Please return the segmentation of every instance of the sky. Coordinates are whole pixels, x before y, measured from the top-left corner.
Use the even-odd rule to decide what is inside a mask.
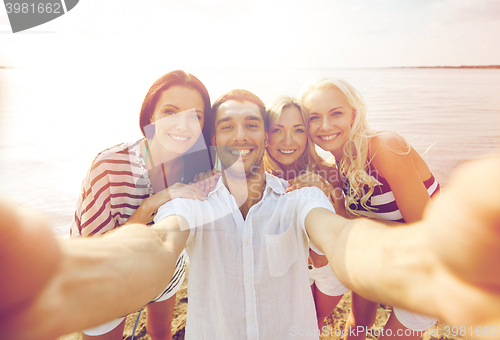
[[[167,64],[177,67],[299,67],[326,68],[458,65],[481,65],[500,64],[500,45],[497,40],[500,29],[500,1],[496,0],[343,0],[294,0],[280,1],[242,0],[82,0],[72,11],[50,22],[29,30],[12,34],[5,7],[0,6],[0,66],[68,66],[81,65],[94,66],[143,64],[154,67]]]

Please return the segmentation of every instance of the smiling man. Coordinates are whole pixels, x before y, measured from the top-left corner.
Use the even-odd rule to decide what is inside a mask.
[[[264,183],[264,170],[262,166],[263,158],[267,144],[267,132],[268,119],[264,104],[258,97],[245,90],[234,90],[220,97],[214,104],[212,108],[216,113],[214,122],[210,122],[214,129],[212,133],[212,143],[216,148],[218,157],[223,168],[224,183],[233,188],[232,192],[244,218],[252,205],[259,201]]]

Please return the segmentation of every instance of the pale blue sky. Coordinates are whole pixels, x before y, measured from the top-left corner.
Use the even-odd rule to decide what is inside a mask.
[[[500,45],[497,40],[500,29],[500,1],[496,0],[355,0],[265,1],[245,0],[83,0],[71,11],[62,17],[24,33],[11,34],[4,6],[0,7],[0,65],[91,65],[118,65],[145,64],[149,66],[171,65],[175,67],[371,67],[431,65],[473,65],[500,64]]]

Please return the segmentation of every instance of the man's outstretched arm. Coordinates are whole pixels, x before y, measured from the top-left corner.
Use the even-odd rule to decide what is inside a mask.
[[[428,207],[422,221],[408,226],[392,227],[365,219],[348,221],[323,209],[316,209],[310,212],[306,219],[306,227],[314,244],[326,254],[338,278],[347,286],[368,299],[437,317],[449,324],[461,327],[481,327],[483,337],[485,328],[489,326],[489,339],[493,338],[492,327],[497,327],[496,338],[500,337],[500,245],[500,156],[494,156],[468,163],[456,172],[443,194],[435,203]],[[474,329],[473,335],[482,335]]]
[[[1,239],[0,258],[0,334],[7,339],[53,339],[58,336],[97,325],[138,310],[160,293],[168,283],[175,269],[175,263],[186,242],[188,231],[181,232],[178,224],[184,222],[174,216],[165,219],[153,228],[137,224],[128,225],[100,237],[59,240],[54,239],[40,216],[15,209],[2,202],[0,206],[2,217],[0,224]]]
[[[348,220],[336,215],[325,209],[315,209],[310,212],[306,219],[306,227],[312,242],[326,255],[332,268],[339,279],[345,286],[368,299],[394,306],[399,306],[407,309],[414,304],[420,304],[428,290],[422,292],[414,287],[419,287],[419,282],[428,280],[428,269],[432,262],[427,256],[425,249],[425,241],[426,235],[415,231],[406,226],[393,227],[367,219],[361,219]],[[434,315],[434,309],[427,304],[419,312],[423,314]]]

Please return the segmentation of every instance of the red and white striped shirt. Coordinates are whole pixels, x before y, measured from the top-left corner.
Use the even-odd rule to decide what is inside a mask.
[[[71,236],[90,236],[104,233],[125,223],[146,198],[153,194],[150,178],[140,152],[140,140],[132,143],[123,143],[100,152],[93,162],[83,182],[71,229]]]

